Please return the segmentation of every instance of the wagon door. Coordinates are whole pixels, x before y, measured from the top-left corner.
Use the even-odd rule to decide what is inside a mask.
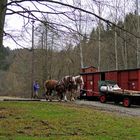
[[[94,80],[93,89],[93,96],[99,96],[99,90],[98,83],[100,80],[100,73],[96,73],[95,75],[94,73],[94,76],[93,80],[94,78],[93,82]]]
[[[92,96],[93,92],[93,76],[91,75],[87,75],[87,81],[86,86],[87,92],[87,96]]]

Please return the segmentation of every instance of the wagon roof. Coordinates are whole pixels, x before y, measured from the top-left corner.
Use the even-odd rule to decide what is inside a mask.
[[[80,75],[84,75],[93,74],[103,73],[107,72],[105,73],[110,72],[116,72],[129,71],[136,71],[140,70],[140,68],[132,68],[134,69],[130,69],[116,70],[111,70],[99,71],[95,72],[83,73],[85,72],[81,73],[80,74]]]

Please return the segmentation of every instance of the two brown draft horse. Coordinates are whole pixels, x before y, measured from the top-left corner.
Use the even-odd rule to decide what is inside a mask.
[[[73,98],[76,98],[76,94],[79,93],[80,93],[80,89],[82,88],[84,84],[82,76],[65,76],[65,77],[60,80],[61,81],[53,80],[49,80],[45,81],[44,86],[46,94],[46,99],[50,100],[51,101],[52,92],[55,91],[60,101],[61,100],[62,100],[63,97],[66,102],[67,100],[67,96],[69,96],[70,100],[76,100]]]
[[[59,81],[55,80],[48,80],[46,81],[45,81],[44,85],[46,96],[46,100],[52,101],[52,92],[56,92],[58,99],[59,100],[63,99],[62,98],[63,92],[65,92],[65,90],[64,86],[59,84]]]

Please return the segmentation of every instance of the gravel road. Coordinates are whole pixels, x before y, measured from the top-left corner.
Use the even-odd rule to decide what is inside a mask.
[[[120,104],[121,105],[116,105],[113,103],[101,103],[97,101],[88,101],[82,100],[78,100],[74,103],[81,105],[85,105],[96,108],[100,110],[114,112],[121,115],[135,116],[139,116],[140,118],[140,106],[132,106],[129,108],[124,107]]]

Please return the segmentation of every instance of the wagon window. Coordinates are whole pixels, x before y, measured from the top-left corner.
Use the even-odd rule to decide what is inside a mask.
[[[105,73],[101,73],[101,80],[104,81],[105,79]]]

